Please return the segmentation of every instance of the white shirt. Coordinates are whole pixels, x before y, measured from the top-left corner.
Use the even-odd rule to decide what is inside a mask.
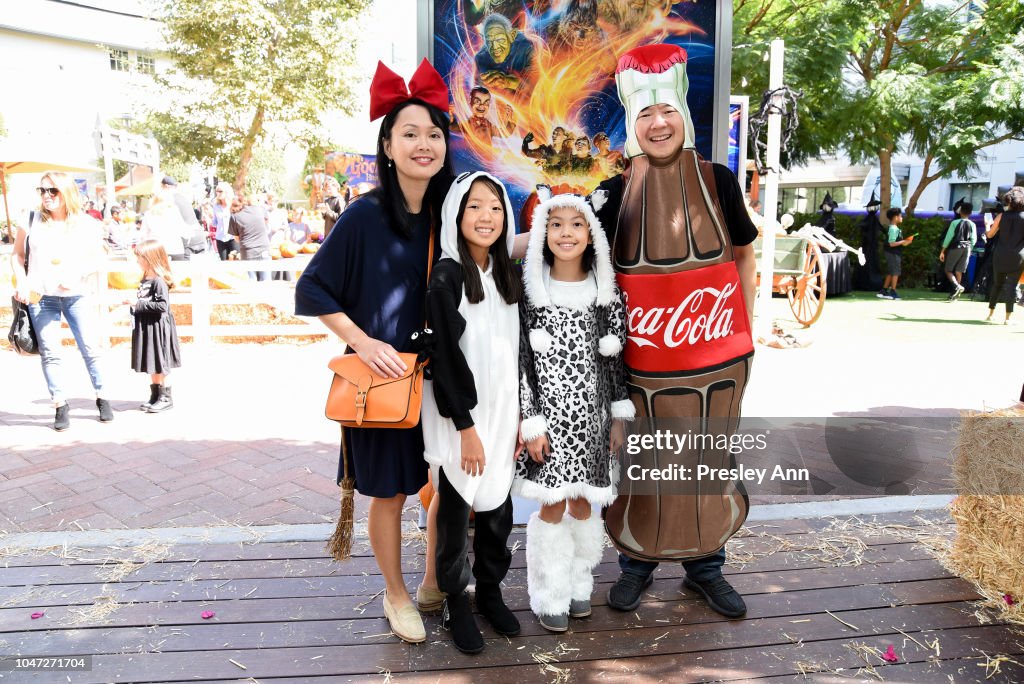
[[[28,281],[32,290],[51,296],[72,296],[90,293],[94,290],[94,283],[90,283],[90,276],[99,271],[105,258],[103,225],[87,214],[74,216],[65,221],[42,221],[38,213],[28,231],[29,256]]]

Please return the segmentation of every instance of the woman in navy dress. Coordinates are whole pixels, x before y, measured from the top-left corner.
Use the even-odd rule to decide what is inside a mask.
[[[377,142],[378,187],[346,208],[296,285],[296,314],[316,316],[375,372],[382,377],[398,377],[405,367],[397,353],[410,351],[410,335],[423,327],[431,223],[437,235],[441,204],[454,176],[448,154],[447,87],[425,59],[410,82],[412,96],[404,95],[405,83],[381,64],[371,86],[371,118],[384,117]],[[401,569],[401,517],[407,496],[416,494],[428,481],[422,434],[419,429],[346,429],[349,459],[354,468],[357,492],[370,497],[368,535],[385,584],[384,609],[394,633],[410,643],[426,640],[423,623],[407,591]],[[432,543],[428,545],[424,582],[417,593],[421,609],[436,609],[442,598],[436,588]],[[395,95],[394,79],[398,79],[402,86]]]

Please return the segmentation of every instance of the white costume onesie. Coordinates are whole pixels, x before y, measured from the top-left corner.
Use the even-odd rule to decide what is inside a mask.
[[[447,479],[467,503],[476,511],[488,511],[502,505],[508,496],[515,471],[514,452],[518,434],[519,403],[516,389],[518,385],[519,327],[518,305],[505,303],[495,285],[491,265],[479,273],[485,296],[481,302],[472,305],[462,291],[462,273],[457,243],[458,226],[456,221],[462,200],[476,179],[487,174],[479,173],[460,175],[445,200],[442,211],[441,245],[443,258],[436,266],[428,292],[428,313],[436,342],[431,380],[425,382],[422,420],[425,454],[436,489],[440,481],[439,469],[443,467]],[[460,428],[464,428],[467,413],[483,444],[486,464],[482,475],[471,476],[462,471]],[[507,194],[504,198],[506,219],[511,224],[506,236],[510,253],[515,235],[512,209]],[[450,353],[456,345],[462,356]]]

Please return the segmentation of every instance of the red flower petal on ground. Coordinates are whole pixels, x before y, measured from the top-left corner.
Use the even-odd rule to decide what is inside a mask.
[[[1008,594],[1004,594],[1002,598],[1007,605],[1012,606],[1016,604],[1015,600],[1012,596]]]
[[[46,614],[43,612],[36,612],[31,614],[31,619],[35,620],[40,618],[44,616]]]
[[[893,663],[898,661],[898,657],[895,652],[893,645],[890,645],[882,657],[887,662]]]
[[[212,618],[215,616],[215,612],[211,611],[205,611],[201,613],[201,618],[205,620]]]

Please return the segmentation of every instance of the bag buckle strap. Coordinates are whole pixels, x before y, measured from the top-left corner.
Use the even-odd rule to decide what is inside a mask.
[[[360,379],[358,384],[355,398],[356,414],[355,419],[357,425],[361,425],[363,420],[364,415],[367,402],[368,392],[372,384],[372,378],[368,376]]]

